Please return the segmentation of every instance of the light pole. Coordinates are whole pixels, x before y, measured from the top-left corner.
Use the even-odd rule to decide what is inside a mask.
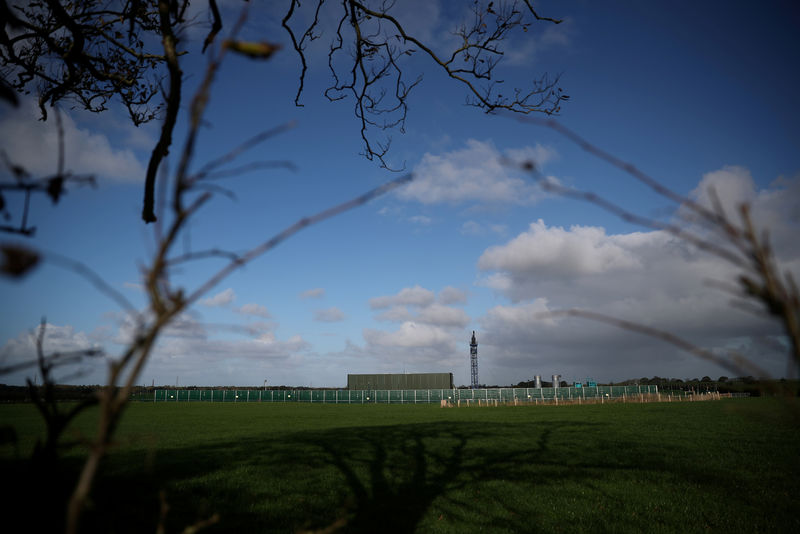
[[[268,390],[267,389],[267,379],[265,379],[264,382],[264,391]]]

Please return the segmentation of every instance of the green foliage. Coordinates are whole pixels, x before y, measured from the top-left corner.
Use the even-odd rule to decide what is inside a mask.
[[[222,521],[208,532],[279,532],[322,528],[346,519],[343,532],[373,532],[376,524],[401,532],[528,531],[698,532],[703,531],[799,531],[795,497],[800,487],[796,433],[798,403],[788,410],[774,399],[747,399],[710,402],[608,405],[598,406],[443,409],[431,406],[354,406],[283,404],[131,404],[118,432],[119,446],[109,457],[83,525],[93,532],[153,532],[159,513],[159,490],[164,488],[169,508],[166,532],[175,532],[218,511]],[[41,425],[29,405],[0,406],[1,417],[17,426],[22,452],[30,448]],[[11,449],[0,452],[5,472],[21,474]],[[96,414],[88,413],[77,421],[75,430],[89,432]],[[76,467],[83,453],[75,448],[67,457]],[[7,487],[22,489],[26,485],[9,477]],[[15,492],[20,506],[32,495]],[[39,480],[35,485],[45,490],[50,483]]]

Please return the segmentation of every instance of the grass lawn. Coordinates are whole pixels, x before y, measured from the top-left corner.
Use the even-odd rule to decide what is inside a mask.
[[[800,532],[800,403],[788,405],[771,399],[734,399],[691,403],[631,404],[443,409],[432,405],[185,404],[131,404],[118,434],[118,446],[108,459],[83,525],[89,530],[101,532],[154,532],[159,512],[159,491],[163,489],[169,507],[166,532],[179,532],[187,525],[218,512],[221,520],[207,532],[291,532],[322,529],[336,523],[340,532]],[[33,523],[59,517],[59,509],[37,515],[33,488],[63,488],[80,462],[80,448],[69,450],[63,472],[31,476],[22,457],[29,452],[41,428],[32,405],[0,405],[0,423],[15,426],[20,439],[18,453],[8,443],[0,448],[6,490],[19,488],[4,500],[10,513],[23,514]],[[90,412],[76,422],[73,435],[90,434],[93,416]]]

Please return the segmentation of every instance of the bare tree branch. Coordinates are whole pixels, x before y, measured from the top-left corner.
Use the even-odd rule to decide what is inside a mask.
[[[155,182],[161,161],[167,154],[172,142],[172,134],[180,107],[182,91],[182,72],[179,66],[177,48],[177,40],[170,17],[170,8],[168,0],[159,0],[158,5],[160,28],[165,56],[165,61],[169,74],[169,92],[165,99],[166,105],[166,113],[159,140],[152,152],[146,174],[142,216],[142,220],[146,223],[155,222],[154,202]]]
[[[472,19],[456,28],[455,33],[461,42],[446,54],[434,52],[434,46],[408,33],[404,25],[391,13],[394,3],[382,3],[373,8],[369,1],[341,0],[337,16],[338,22],[328,54],[328,63],[333,82],[324,94],[330,101],[338,101],[350,96],[354,101],[354,113],[359,121],[364,156],[371,160],[376,158],[385,169],[393,170],[386,160],[391,144],[391,137],[379,139],[372,133],[372,129],[404,131],[410,93],[421,80],[421,76],[406,79],[402,59],[420,52],[448,76],[468,89],[468,103],[489,113],[499,110],[521,113],[541,112],[554,115],[569,98],[558,86],[558,77],[541,76],[526,89],[514,88],[503,94],[504,82],[493,75],[504,54],[503,45],[516,30],[528,32],[530,15],[536,20],[558,24],[560,20],[540,16],[527,1],[521,4],[515,0],[494,7],[494,2],[473,2]],[[295,103],[299,105],[307,69],[305,50],[306,43],[318,37],[316,33],[322,1],[317,0],[313,19],[299,40],[291,24],[301,3],[292,1],[282,22],[302,63]]]

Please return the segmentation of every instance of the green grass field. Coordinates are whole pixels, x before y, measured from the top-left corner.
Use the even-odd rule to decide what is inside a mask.
[[[184,526],[217,512],[221,521],[208,532],[291,532],[321,529],[336,523],[342,532],[800,532],[800,449],[799,404],[788,405],[771,399],[731,399],[714,402],[442,409],[437,406],[381,405],[351,406],[284,404],[133,404],[128,410],[118,434],[118,446],[106,463],[83,526],[97,532],[154,532],[159,512],[159,490],[164,489],[169,506],[166,532],[180,532]],[[0,449],[8,509],[37,523],[35,488],[58,487],[79,464],[80,449],[71,449],[64,472],[21,480],[27,464],[17,459],[30,450],[41,428],[32,405],[1,405],[2,423],[16,427],[20,440],[18,453],[9,444]],[[72,435],[91,432],[92,413],[77,421]]]

